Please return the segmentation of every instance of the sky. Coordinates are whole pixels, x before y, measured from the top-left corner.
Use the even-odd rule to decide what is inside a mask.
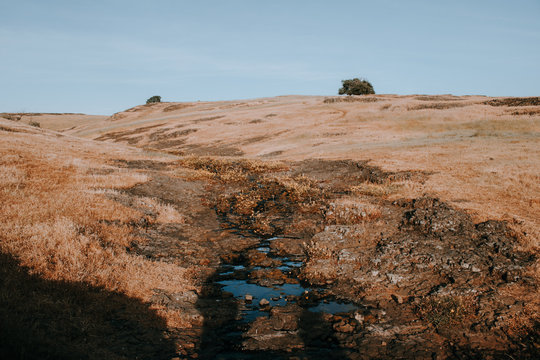
[[[358,77],[369,80],[378,94],[476,94],[492,96],[540,96],[540,0],[452,0],[394,0],[362,1],[274,0],[270,1],[238,0],[219,1],[147,0],[0,0],[0,112],[77,112],[108,115],[145,102],[150,96],[159,95],[163,101],[232,100],[295,94],[306,95],[336,95],[343,79]]]

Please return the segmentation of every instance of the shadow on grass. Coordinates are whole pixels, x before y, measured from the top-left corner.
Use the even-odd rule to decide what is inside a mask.
[[[74,283],[46,280],[34,275],[29,275],[28,269],[19,265],[18,261],[9,255],[0,253],[0,359],[169,359],[175,356],[175,344],[164,337],[166,322],[140,300],[99,288],[89,286],[83,283]]]

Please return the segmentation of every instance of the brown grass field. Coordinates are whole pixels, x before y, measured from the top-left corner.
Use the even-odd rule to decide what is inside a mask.
[[[492,345],[500,340],[479,341],[452,337],[433,324],[440,348],[460,341],[489,355],[495,350],[510,356],[519,342],[525,343],[520,356],[533,358],[538,352],[540,262],[537,258],[540,248],[540,106],[537,98],[514,100],[476,96],[375,95],[360,97],[289,96],[237,101],[151,104],[138,106],[109,117],[74,114],[0,114],[0,241],[2,290],[0,294],[1,340],[0,358],[165,358],[197,356],[203,326],[208,317],[200,305],[207,279],[225,258],[227,240],[245,249],[251,239],[240,237],[234,230],[253,230],[252,234],[274,235],[274,217],[286,202],[289,214],[302,214],[298,221],[280,228],[307,241],[306,257],[330,258],[336,254],[316,241],[325,226],[360,224],[382,228],[392,222],[389,204],[410,199],[437,198],[469,216],[476,225],[487,220],[503,220],[518,240],[513,249],[534,258],[524,271],[532,282],[491,289],[498,294],[522,300],[524,306],[498,324],[510,347]],[[301,165],[313,159],[320,161],[359,161],[385,174],[418,174],[406,177],[389,176],[383,181],[349,177],[345,184],[332,184],[332,170]],[[443,311],[429,298],[415,314],[426,321]],[[273,201],[281,193],[287,194],[278,207],[266,208],[268,219],[258,213],[257,203]],[[172,306],[170,298],[196,293],[197,305]],[[452,313],[461,311],[470,294],[444,304]],[[270,190],[267,195],[245,185],[254,179]],[[333,211],[319,218],[317,210],[322,205]],[[373,249],[377,241],[365,239],[367,246]],[[40,123],[40,128],[27,125],[34,120]],[[227,226],[219,222],[228,215]]]

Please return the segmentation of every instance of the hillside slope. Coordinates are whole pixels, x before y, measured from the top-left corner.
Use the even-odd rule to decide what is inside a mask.
[[[246,358],[269,359],[297,357],[314,359],[427,358],[538,358],[540,331],[539,273],[540,185],[540,122],[538,98],[513,99],[479,97],[378,95],[365,97],[316,97],[292,96],[231,102],[165,103],[139,106],[106,118],[88,117],[82,125],[78,114],[53,115],[41,128],[26,125],[24,119],[0,119],[0,313],[0,358],[88,358],[97,359]]]
[[[177,103],[162,103],[138,106],[116,114],[107,119],[70,130],[70,134],[106,141],[112,141],[179,155],[237,156],[273,160],[300,160],[312,158],[366,160],[389,171],[416,170],[432,173],[424,184],[400,188],[399,196],[413,197],[426,193],[439,197],[471,212],[478,221],[490,218],[503,218],[522,225],[532,241],[540,238],[540,172],[540,104],[538,98],[493,98],[478,96],[375,95],[362,97],[287,96],[240,101]]]

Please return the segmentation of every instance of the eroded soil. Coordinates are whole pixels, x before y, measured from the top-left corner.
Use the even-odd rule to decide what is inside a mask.
[[[129,206],[133,197],[150,196],[173,205],[188,217],[183,224],[159,225],[143,219],[137,225],[142,241],[132,244],[131,250],[149,257],[194,268],[199,287],[197,292],[170,294],[155,288],[153,302],[183,311],[193,320],[191,329],[167,335],[177,343],[178,356],[182,358],[307,358],[311,359],[346,358],[536,358],[539,354],[537,284],[531,272],[538,255],[519,251],[519,236],[503,222],[491,220],[475,224],[468,215],[433,197],[388,201],[384,193],[403,180],[422,182],[431,174],[412,172],[385,172],[365,162],[314,160],[266,165],[245,160],[192,158],[165,165],[132,162],[124,165],[147,171],[153,180],[111,197]]]

